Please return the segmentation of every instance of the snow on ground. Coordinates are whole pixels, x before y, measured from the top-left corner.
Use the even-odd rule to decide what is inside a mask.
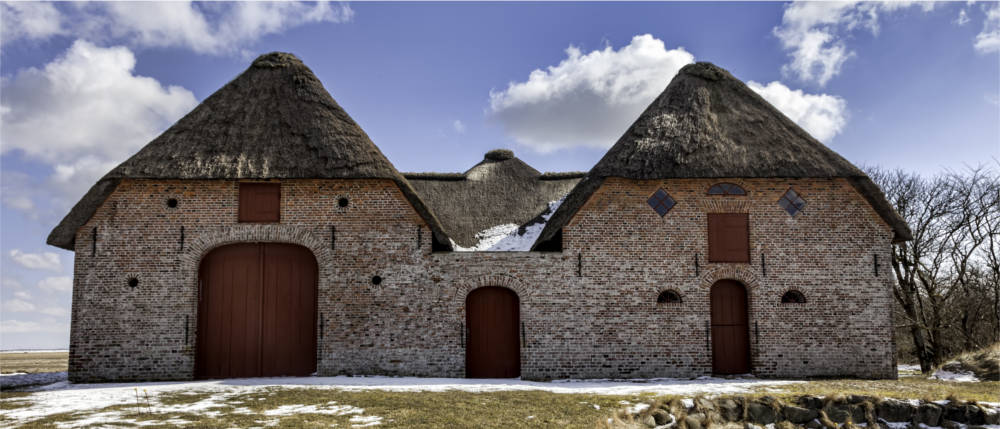
[[[67,372],[61,372],[33,373],[20,373],[4,374],[0,375],[0,389],[7,389],[24,386],[45,384],[49,384],[67,380]]]
[[[146,408],[150,413],[192,412],[212,416],[211,408],[226,406],[228,400],[246,394],[272,388],[296,388],[337,389],[350,391],[367,390],[379,390],[403,392],[438,392],[452,390],[475,392],[541,390],[556,393],[579,393],[613,395],[628,395],[642,393],[692,395],[700,393],[717,394],[742,393],[759,386],[794,384],[802,381],[762,380],[747,378],[726,379],[707,377],[692,379],[580,380],[562,380],[550,382],[538,382],[515,379],[479,379],[392,377],[377,376],[363,377],[338,376],[334,377],[297,377],[234,379],[177,382],[73,384],[63,381],[35,389],[32,396],[24,398],[13,398],[5,401],[25,401],[33,405],[1,411],[5,417],[22,422],[60,413],[85,412],[116,405],[136,404],[136,394],[140,396],[140,405],[136,408]],[[353,414],[370,419],[365,421],[358,420],[358,425],[375,425],[382,420],[374,421],[375,416],[361,416],[363,410],[347,405],[330,403],[317,406],[291,405],[265,411],[268,415],[281,415],[287,412],[308,412]],[[161,405],[156,398],[162,393],[216,393],[203,400],[191,404]],[[131,411],[124,411],[115,417],[108,413],[100,413],[106,422],[113,421],[136,424],[135,420],[126,417]],[[143,405],[147,394],[151,398],[148,405]],[[302,411],[307,407],[314,411]]]
[[[454,251],[529,251],[551,217],[564,200],[564,198],[559,200],[549,202],[547,210],[542,215],[542,222],[526,226],[523,234],[519,234],[519,226],[514,224],[506,224],[490,227],[476,234],[476,238],[479,240],[477,244],[468,248],[459,246],[452,241]]]
[[[959,382],[976,382],[981,381],[971,372],[965,372],[961,371],[955,372],[939,369],[932,374],[929,378],[934,379]]]
[[[897,366],[898,371],[903,372],[901,371],[906,371],[910,372],[915,371],[919,372],[921,369],[920,365],[914,364],[901,364]]]

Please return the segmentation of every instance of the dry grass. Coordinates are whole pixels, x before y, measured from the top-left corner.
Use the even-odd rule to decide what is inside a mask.
[[[223,405],[207,410],[221,412],[218,417],[206,416],[206,412],[190,413],[140,413],[134,405],[124,404],[81,413],[61,413],[19,426],[25,428],[50,428],[61,422],[74,421],[99,412],[117,411],[124,417],[142,421],[144,426],[221,428],[262,426],[266,423],[276,423],[276,427],[301,428],[338,426],[351,428],[350,418],[357,414],[335,415],[304,413],[272,417],[261,414],[284,405],[320,405],[335,402],[339,405],[350,405],[364,409],[364,416],[382,416],[380,428],[536,428],[559,427],[593,428],[620,407],[619,401],[637,402],[647,400],[647,396],[615,396],[560,394],[538,391],[473,393],[456,391],[442,392],[388,392],[375,390],[351,392],[333,390],[273,388],[233,397]],[[199,402],[201,393],[178,393],[155,398],[159,401],[177,404]]]
[[[979,350],[961,354],[953,358],[947,363],[941,366],[944,370],[957,371],[973,372],[980,380],[1000,381],[1000,342],[998,342]]]
[[[870,380],[848,379],[813,380],[805,383],[780,386],[779,388],[763,387],[756,389],[755,394],[768,394],[780,397],[786,397],[804,395],[826,396],[843,395],[864,395],[902,399],[918,399],[939,400],[952,397],[967,401],[1000,402],[1000,382],[956,382],[933,380],[918,376],[914,376],[891,380]]]
[[[68,352],[10,352],[6,353],[0,353],[0,373],[6,374],[13,373],[34,373],[67,371]]]

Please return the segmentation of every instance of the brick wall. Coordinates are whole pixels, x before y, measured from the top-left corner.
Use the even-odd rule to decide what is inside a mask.
[[[504,286],[518,292],[525,331],[522,357],[523,378],[692,376],[712,373],[706,332],[710,285],[722,278],[741,280],[749,289],[753,367],[760,376],[850,375],[894,377],[889,263],[890,230],[845,180],[737,180],[749,196],[706,196],[707,180],[633,181],[609,178],[565,229],[563,253],[431,253],[430,231],[390,180],[283,180],[281,224],[237,224],[237,181],[124,181],[77,234],[70,361],[71,378],[75,381],[192,378],[197,314],[197,268],[202,256],[217,246],[238,242],[266,241],[295,243],[311,249],[319,264],[319,312],[323,317],[318,366],[320,374],[390,374],[463,377],[464,353],[461,342],[465,296],[477,286]],[[706,216],[710,212],[750,213],[751,264],[714,264],[707,262]],[[808,201],[804,212],[792,218],[775,203],[791,185]],[[646,199],[661,186],[679,203],[663,219],[646,204]],[[794,288],[806,294],[807,304],[780,304],[781,293]],[[681,292],[682,304],[656,304],[656,296],[665,288]],[[878,253],[882,269],[876,278],[871,258]],[[130,276],[140,279],[136,289],[126,285]],[[336,204],[340,196],[350,199],[346,209]],[[177,198],[177,208],[168,208],[167,198]],[[761,270],[760,255],[766,256],[766,274]],[[374,274],[384,278],[380,285],[371,284]]]

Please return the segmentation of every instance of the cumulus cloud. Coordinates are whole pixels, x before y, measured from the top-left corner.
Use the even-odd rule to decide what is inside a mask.
[[[935,5],[930,2],[894,1],[886,2],[869,2],[847,1],[825,2],[801,1],[789,4],[784,11],[781,25],[773,29],[774,33],[791,57],[791,61],[783,67],[783,72],[806,82],[814,82],[822,86],[839,73],[843,64],[856,54],[843,41],[844,36],[859,29],[866,29],[876,36],[879,31],[879,14],[893,12],[918,5],[925,11],[931,10]]]
[[[310,3],[302,2],[213,2],[195,3],[187,1],[171,2],[100,2],[62,5],[58,8],[49,3],[4,5],[3,21],[5,44],[21,38],[41,39],[55,35],[66,35],[106,43],[128,43],[135,47],[180,47],[206,54],[220,54],[235,53],[263,36],[281,32],[290,28],[310,23],[329,22],[337,23],[352,20],[353,10],[346,4],[331,5],[327,2]]]
[[[5,44],[15,40],[24,39],[34,40],[45,39],[52,36],[64,33],[61,14],[52,3],[32,2],[3,2],[0,6],[0,15],[2,19],[0,27],[0,36]]]
[[[31,312],[35,310],[35,306],[31,303],[21,299],[8,299],[4,301],[2,307],[5,312]]]
[[[67,292],[72,290],[72,278],[68,276],[60,276],[56,277],[48,277],[41,280],[37,283],[38,288],[48,292]]]
[[[824,142],[829,142],[833,137],[841,132],[847,122],[847,101],[840,97],[826,94],[808,94],[800,90],[793,90],[781,83],[776,81],[764,85],[750,80],[747,85],[817,139]]]
[[[460,120],[455,119],[457,120],[454,120],[452,126],[455,132],[459,134],[464,134],[466,130],[466,127],[464,123]]]
[[[34,253],[26,253],[18,249],[14,249],[9,252],[10,258],[18,264],[29,269],[53,271],[58,272],[62,270],[61,262],[58,254],[50,252]]]
[[[51,316],[58,317],[65,317],[69,315],[69,312],[65,307],[51,306],[49,307],[45,307],[38,310],[39,313]]]
[[[986,17],[983,26],[983,30],[975,37],[974,47],[977,52],[984,53],[1000,52],[1000,4],[985,8]]]
[[[50,188],[68,202],[78,197],[103,174],[122,161],[195,106],[197,102],[192,92],[177,86],[163,86],[155,79],[134,74],[135,56],[127,47],[102,48],[85,41],[76,41],[65,53],[43,67],[23,69],[11,78],[3,80],[0,115],[3,125],[0,134],[4,143],[0,152],[21,151],[27,157],[50,165],[54,171],[49,180]],[[30,194],[13,193],[11,197],[4,197],[4,203],[15,208],[31,209]]]
[[[532,71],[525,82],[511,82],[503,91],[491,91],[489,113],[501,123],[507,133],[520,143],[541,152],[578,146],[604,148],[611,146],[630,124],[666,86],[681,67],[694,61],[693,55],[681,48],[667,49],[663,41],[647,34],[634,36],[629,44],[617,50],[610,46],[587,53],[572,45],[565,50],[567,57],[557,65]]]
[[[25,300],[30,300],[31,298],[31,294],[25,291],[18,291],[13,294],[16,298],[17,298]]]

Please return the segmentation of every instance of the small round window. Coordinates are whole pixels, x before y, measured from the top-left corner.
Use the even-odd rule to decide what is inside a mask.
[[[806,303],[806,300],[804,296],[800,291],[794,290],[790,290],[785,292],[781,299],[781,302],[784,303],[799,304]]]
[[[672,290],[667,290],[660,293],[657,298],[657,304],[676,303],[681,303],[682,301],[680,294],[676,291]]]

